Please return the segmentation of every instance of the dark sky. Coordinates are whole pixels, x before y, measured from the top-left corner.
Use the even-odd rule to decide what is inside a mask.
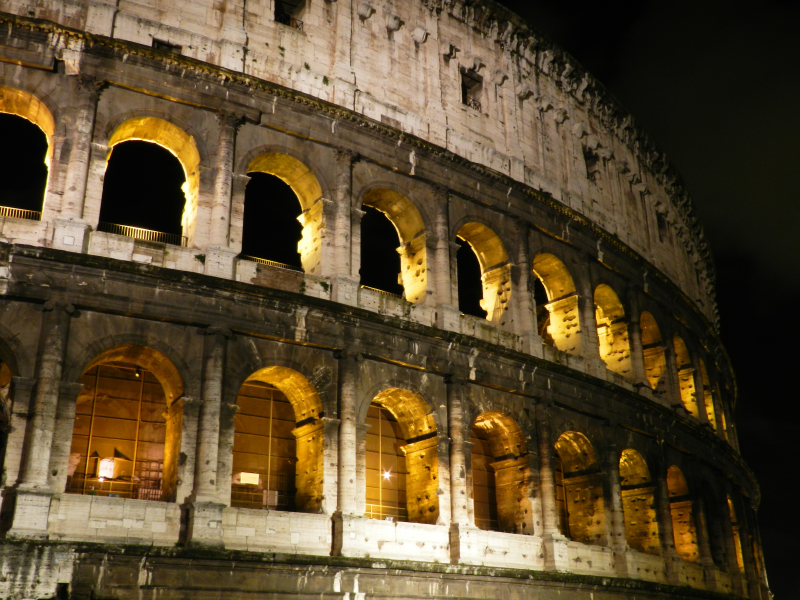
[[[796,572],[797,543],[800,538],[800,521],[794,513],[800,505],[791,490],[800,488],[796,443],[800,421],[800,398],[788,375],[797,369],[800,322],[792,313],[800,304],[800,195],[798,189],[800,130],[800,2],[763,1],[743,9],[730,2],[709,1],[633,2],[545,2],[538,0],[504,0],[505,4],[575,57],[612,92],[665,151],[684,178],[712,246],[718,271],[718,290],[722,336],[738,374],[739,396],[736,417],[742,453],[761,482],[763,499],[759,512],[767,569],[772,590],[778,600],[800,599],[800,579]]]

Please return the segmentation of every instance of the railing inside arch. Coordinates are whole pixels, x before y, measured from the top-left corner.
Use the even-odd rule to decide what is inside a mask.
[[[242,254],[238,257],[245,260],[251,261],[269,266],[285,269],[302,272],[301,268],[288,264],[261,258],[245,255]]]
[[[103,232],[120,235],[140,240],[165,243],[174,245],[187,246],[187,237],[176,234],[167,233],[141,228],[104,222],[99,222],[97,230]]]
[[[373,292],[393,298],[402,299],[403,297],[399,295],[383,290],[365,285],[361,285],[359,288],[369,290]]]
[[[42,213],[41,212],[22,209],[10,207],[0,206],[0,217],[16,218],[30,220],[40,221]]]
[[[302,32],[303,30],[303,21],[296,18],[284,12],[278,11],[276,9],[275,17],[275,21],[284,25],[286,25],[295,29]]]
[[[391,520],[397,522],[408,522],[408,513],[406,508],[389,506],[378,504],[374,504],[366,503],[364,516],[372,519],[383,520]]]

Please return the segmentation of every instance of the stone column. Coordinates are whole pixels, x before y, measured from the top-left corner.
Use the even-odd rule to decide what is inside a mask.
[[[630,319],[628,324],[632,372],[634,383],[637,387],[651,389],[647,376],[645,367],[640,322],[636,319]]]
[[[530,278],[531,274],[531,263],[529,255],[529,231],[527,222],[521,219],[515,219],[514,223],[517,234],[518,244],[517,266],[518,270],[518,284],[515,291],[516,298],[514,303],[517,308],[517,322],[516,333],[522,337],[525,351],[539,357],[543,357],[542,340],[538,333],[536,317],[536,310]]]
[[[358,438],[356,396],[356,383],[359,355],[350,353],[342,352],[339,358],[339,417],[340,421],[338,469],[338,513],[351,516],[357,514],[357,450]]]
[[[578,299],[579,308],[581,323],[582,354],[587,362],[590,374],[594,375],[602,379],[606,379],[607,366],[600,357],[599,350],[599,339],[597,329],[596,310],[592,295],[581,294]]]
[[[463,383],[450,377],[447,382],[448,432],[450,439],[450,478],[451,500],[451,527],[456,527],[469,525],[467,483],[465,448],[464,413],[462,403],[462,398],[464,391]]]
[[[539,404],[536,408],[539,466],[539,477],[541,489],[542,517],[542,531],[544,536],[561,536],[558,525],[558,513],[557,508],[555,474],[552,462],[554,449],[551,443],[551,438],[548,423],[549,411],[547,405]]]
[[[607,474],[606,483],[608,505],[610,512],[610,518],[607,522],[609,526],[609,544],[615,554],[615,568],[618,575],[625,578],[630,574],[627,565],[626,553],[628,549],[623,507],[622,503],[620,473],[619,468],[620,452],[613,440],[607,447],[605,470]],[[612,441],[615,434],[615,427],[606,427],[606,438]]]
[[[60,216],[55,220],[54,227],[53,248],[83,252],[86,245],[84,240],[88,227],[83,218],[95,119],[98,100],[105,83],[90,77],[78,76],[77,81],[76,107],[73,128],[69,140],[71,146],[66,170]]]
[[[435,285],[437,309],[437,324],[439,328],[460,332],[460,312],[456,304],[457,300],[453,293],[451,251],[449,217],[449,191],[445,188],[436,186],[434,190],[434,209],[435,213],[434,232],[436,239],[436,246],[434,262]]]
[[[223,546],[222,511],[225,506],[220,500],[217,488],[222,397],[227,341],[232,335],[230,331],[224,328],[212,326],[205,330],[201,402],[198,427],[195,472],[195,486],[189,508],[189,524],[187,528],[188,541],[191,545],[212,546]]]
[[[57,493],[63,492],[66,486],[75,420],[75,416],[78,397],[84,386],[81,382],[75,383],[62,382],[60,385],[59,398],[55,423],[48,475],[48,484],[51,490]]]
[[[219,446],[217,469],[217,493],[219,502],[227,506],[231,505],[231,482],[233,470],[233,449],[235,434],[235,417],[240,407],[236,404],[231,404],[221,402],[220,421]]]
[[[667,379],[667,386],[669,397],[667,400],[667,404],[673,407],[680,407],[685,409],[680,391],[680,383],[674,348],[672,344],[667,343],[664,347],[665,351],[666,371],[664,375]]]
[[[13,486],[17,484],[20,473],[26,428],[26,424],[30,411],[30,406],[36,379],[13,376],[9,395],[11,402],[10,419],[8,425],[9,431],[6,443],[5,464],[0,466],[5,468],[6,486]]]
[[[353,206],[352,191],[352,170],[359,157],[357,153],[344,149],[336,149],[334,153],[336,168],[336,173],[333,191],[333,223],[326,235],[331,241],[332,251],[328,260],[330,264],[323,269],[323,274],[331,277],[332,289],[331,300],[350,305],[357,305],[359,280],[358,273],[360,265],[360,220],[363,212]]]
[[[698,417],[701,423],[708,426],[709,428],[711,427],[706,408],[704,388],[705,387],[702,378],[702,374],[697,361],[696,357],[693,357],[693,374],[695,390],[695,394],[698,412]]]
[[[673,523],[672,519],[669,494],[666,477],[666,463],[663,457],[664,440],[657,440],[662,458],[653,470],[655,475],[653,479],[661,550],[661,554],[664,559],[667,582],[673,585],[680,585],[679,557],[675,548]]]
[[[49,469],[63,366],[69,334],[71,315],[76,311],[71,304],[50,300],[43,307],[36,371],[36,382],[27,424],[19,483],[15,496],[15,507],[12,525],[8,535],[12,537],[36,537],[46,535],[50,499],[53,493],[49,485]]]
[[[697,538],[698,553],[701,565],[706,568],[714,567],[709,538],[709,530],[706,509],[704,499],[694,489],[691,493],[694,510],[696,536]]]
[[[743,575],[745,574],[740,571],[736,555],[736,548],[733,529],[733,522],[731,518],[730,509],[726,502],[729,494],[725,497],[724,506],[718,507],[721,511],[722,519],[722,524],[726,562],[726,569],[730,576],[733,590],[736,595],[742,596],[744,588]],[[740,541],[741,539],[741,524],[737,522],[740,528]],[[743,556],[744,559],[744,548],[742,548]]]

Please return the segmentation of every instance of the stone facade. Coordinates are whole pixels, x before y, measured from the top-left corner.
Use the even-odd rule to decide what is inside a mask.
[[[732,416],[737,384],[717,331],[712,266],[688,196],[663,155],[593,77],[509,12],[490,1],[278,2],[267,0],[137,2],[9,0],[0,14],[0,110],[34,122],[47,136],[49,177],[40,215],[0,212],[0,386],[6,442],[2,482],[0,596],[16,598],[242,598],[256,592],[282,597],[497,597],[499,586],[508,594],[541,598],[769,598],[756,521],[759,486],[739,455]],[[178,158],[186,176],[182,234],[172,243],[99,230],[103,180],[111,149],[133,139],[159,144]],[[292,187],[300,203],[302,273],[241,255],[245,191],[251,172],[274,174]],[[398,232],[402,298],[359,285],[363,206],[385,213]],[[240,468],[244,436],[255,436],[264,403],[243,399],[244,387],[270,390],[269,443],[290,449],[279,466],[290,482],[273,487],[271,445],[262,499],[241,500],[241,489],[262,491],[263,475]],[[459,312],[456,254],[459,238],[468,242],[480,262],[485,320]],[[135,464],[152,444],[160,485],[147,497]],[[138,383],[139,395],[102,401],[104,392]],[[288,425],[281,437],[272,436],[274,400]],[[537,308],[534,286],[543,285],[548,300]],[[112,441],[101,453],[91,439],[102,434]],[[381,477],[398,479],[385,500]],[[384,433],[398,451],[383,450]],[[85,456],[75,450],[88,435]]]

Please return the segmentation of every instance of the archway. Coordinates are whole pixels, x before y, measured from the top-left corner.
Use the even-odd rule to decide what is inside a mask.
[[[244,228],[242,239],[242,252],[258,258],[273,260],[295,267],[300,265],[305,273],[320,275],[322,271],[322,244],[326,228],[322,187],[316,175],[300,160],[283,153],[272,152],[259,155],[250,162],[247,170],[252,180],[248,183],[245,198]],[[276,238],[277,244],[264,243],[260,238]],[[271,229],[264,231],[265,221],[266,216]],[[276,184],[275,179],[279,180],[284,185]],[[271,256],[260,256],[266,252]]]
[[[77,401],[66,488],[67,493],[166,501],[174,500],[181,435],[183,381],[175,365],[161,352],[145,346],[126,344],[109,349],[92,360],[80,378],[84,386]]]
[[[53,136],[55,132],[55,122],[52,114],[40,100],[25,91],[0,85],[0,128],[4,139],[14,140],[14,144],[4,144],[0,161],[0,178],[3,182],[3,188],[0,192],[0,216],[40,220],[49,177],[49,170],[53,152]]]
[[[405,300],[415,303],[424,302],[427,296],[427,263],[426,236],[422,216],[410,200],[397,192],[387,189],[374,189],[366,194],[363,201],[364,206],[373,208],[385,215],[395,228],[400,242],[397,252],[400,256],[400,272],[397,280],[403,287]],[[385,265],[373,265],[365,255],[371,251],[363,243],[363,234],[364,226],[362,220],[362,283],[371,276],[367,269],[385,269]]]
[[[704,409],[708,420],[714,432],[716,432],[718,428],[714,403],[714,395],[710,380],[703,360],[698,358],[698,362],[703,388],[703,399]]]
[[[641,339],[646,377],[652,389],[662,394],[666,393],[666,379],[664,375],[666,371],[666,357],[661,334],[657,323],[651,313],[643,311],[640,316]]]
[[[605,284],[599,284],[595,290],[594,297],[600,357],[611,371],[628,378],[632,378],[629,338],[624,309],[617,295],[611,287]]]
[[[462,225],[456,236],[467,243],[477,257],[480,267],[483,296],[480,302],[480,306],[486,313],[486,317],[489,321],[504,324],[506,318],[505,314],[508,310],[511,292],[511,267],[507,253],[501,240],[492,230],[480,223],[472,222]],[[459,278],[459,289],[462,284]]]
[[[395,520],[435,524],[439,515],[438,482],[438,444],[436,427],[430,407],[421,396],[409,390],[398,388],[387,388],[374,397],[367,412],[366,477],[366,516],[379,519],[391,518]]]
[[[303,375],[287,367],[271,366],[260,369],[248,377],[240,388],[237,398],[238,411],[234,418],[234,432],[232,470],[231,506],[243,508],[268,509],[316,513],[321,509],[323,497],[324,424],[322,403],[316,389]]]
[[[696,390],[694,382],[694,372],[686,345],[680,336],[676,334],[673,338],[673,343],[678,373],[679,385],[681,400],[685,409],[695,418],[699,418],[699,414],[696,395]]]
[[[691,562],[699,562],[699,555],[693,502],[690,496],[686,481],[678,466],[673,465],[668,468],[667,475],[667,485],[668,489],[675,547],[678,554],[682,559]]]
[[[122,229],[109,227],[116,224],[109,223],[100,227],[115,233],[152,241],[163,241],[168,243],[187,244],[187,239],[193,241],[199,195],[199,172],[200,156],[194,138],[177,126],[165,120],[153,117],[138,117],[125,121],[114,130],[108,142],[109,152],[106,162],[108,169],[115,152],[115,147],[126,142],[144,142],[161,147],[178,160],[184,175],[184,181],[179,184],[183,194],[183,200],[176,194],[170,196],[170,201],[175,211],[181,211],[180,228],[180,236],[172,232],[151,231],[146,228],[131,227],[124,223],[119,223]],[[145,153],[150,165],[163,164],[163,159],[158,158],[159,153],[148,147],[136,144],[127,147]],[[106,204],[115,203],[116,199],[107,195],[104,184],[103,200],[101,204],[101,218],[109,209]],[[123,162],[123,168],[132,169],[138,166]],[[140,164],[139,169],[148,168]],[[138,173],[140,179],[142,174]]]
[[[660,545],[657,514],[655,508],[655,494],[648,467],[643,457],[634,449],[625,449],[621,454],[619,465],[622,494],[622,501],[627,544],[632,548],[649,554],[660,555],[661,550]]]
[[[607,545],[606,519],[603,495],[602,474],[592,445],[583,434],[569,430],[561,435],[555,445],[560,462],[561,477],[555,482],[563,487],[563,501],[561,522],[566,525],[566,530],[561,532],[576,541],[588,544]]]
[[[727,495],[726,497],[730,518],[735,556],[738,568],[741,574],[745,572],[743,554],[741,530],[734,505],[730,495]]]
[[[513,418],[497,411],[487,411],[478,416],[472,429],[472,494],[474,506],[474,521],[476,526],[482,529],[514,533],[533,534],[532,508],[528,489],[531,475],[525,435]]]
[[[535,256],[533,262],[533,272],[541,282],[547,295],[547,301],[546,307],[549,314],[549,323],[547,327],[547,331],[556,348],[564,352],[577,355],[581,353],[581,339],[578,298],[573,280],[564,263],[552,254],[541,253]]]

